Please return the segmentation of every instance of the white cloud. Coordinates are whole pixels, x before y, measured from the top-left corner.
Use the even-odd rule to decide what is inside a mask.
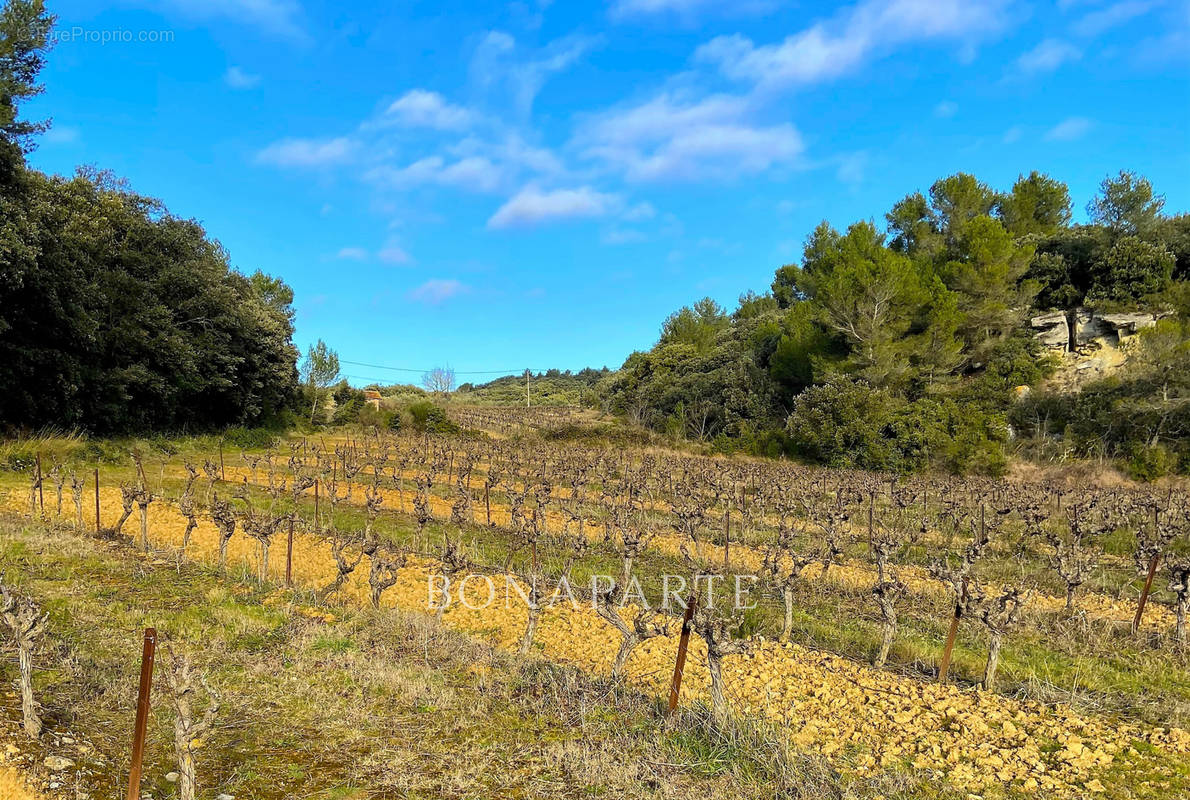
[[[164,5],[190,17],[200,19],[225,18],[260,28],[270,33],[292,38],[305,38],[300,22],[302,13],[298,0],[163,0],[138,3],[155,10]]]
[[[952,101],[942,101],[934,109],[934,116],[940,118],[949,118],[954,116],[958,110],[958,104]]]
[[[833,17],[789,36],[779,43],[759,46],[740,34],[716,37],[695,52],[695,60],[715,64],[727,77],[769,86],[811,84],[834,78],[853,71],[868,59],[884,54],[898,46],[934,40],[954,40],[967,44],[998,31],[1009,23],[1004,12],[1008,0],[866,0],[843,10]]]
[[[460,106],[450,104],[438,93],[419,89],[415,89],[408,92],[390,105],[387,110],[387,115],[404,125],[412,127],[426,127],[439,130],[459,130],[468,127],[472,121],[472,113]]]
[[[1087,134],[1092,126],[1091,120],[1083,117],[1071,117],[1051,128],[1045,135],[1045,140],[1062,142],[1075,140]]]
[[[344,247],[337,252],[336,258],[340,260],[348,260],[363,261],[368,259],[368,252],[364,248],[356,247]]]
[[[865,152],[861,151],[839,157],[836,173],[837,178],[842,182],[850,184],[861,184],[865,178],[869,155]]]
[[[412,258],[406,251],[396,244],[390,243],[378,252],[377,256],[382,262],[395,265],[402,265],[412,263]]]
[[[230,66],[224,75],[224,81],[230,88],[241,90],[253,88],[260,84],[261,76],[249,73],[237,66]]]
[[[1019,141],[1022,137],[1024,132],[1021,126],[1017,125],[1010,128],[1003,134],[1002,141],[1006,144],[1011,144]]]
[[[43,138],[46,143],[53,144],[72,144],[77,143],[80,139],[81,133],[79,129],[73,126],[61,125],[54,125],[44,134]]]
[[[353,159],[356,149],[356,144],[345,136],[326,140],[287,138],[271,144],[258,153],[256,158],[257,162],[284,167],[320,167],[344,163]]]
[[[1073,24],[1072,28],[1077,35],[1088,37],[1095,37],[1114,27],[1123,24],[1152,10],[1158,4],[1149,0],[1125,0],[1096,11],[1090,12],[1081,19]]]
[[[506,182],[504,169],[485,158],[471,157],[449,162],[439,155],[431,155],[403,167],[383,166],[371,170],[367,175],[372,180],[397,189],[403,189],[421,185],[438,185],[476,192],[494,192]]]
[[[586,157],[600,160],[632,181],[685,180],[704,178],[731,178],[741,174],[761,172],[776,164],[793,162],[804,150],[800,134],[789,124],[762,126],[750,122],[747,100],[735,96],[713,95],[692,102],[664,92],[641,105],[596,116],[588,121],[577,137],[577,143]]]
[[[608,245],[621,245],[638,243],[646,241],[647,237],[643,232],[633,229],[618,229],[614,228],[604,232],[601,236],[601,243]]]
[[[487,222],[488,229],[500,229],[531,226],[535,224],[569,219],[603,217],[621,205],[618,196],[599,192],[588,186],[571,189],[561,189],[545,191],[535,186],[527,186],[501,206]]]
[[[622,216],[623,219],[630,222],[642,221],[651,219],[657,214],[655,209],[649,202],[641,202],[626,210]]]
[[[1019,57],[1016,63],[1018,70],[1023,73],[1030,74],[1053,71],[1065,63],[1079,59],[1082,54],[1079,48],[1070,43],[1055,39],[1046,39],[1033,48]]]
[[[470,291],[470,287],[454,279],[432,279],[411,290],[406,295],[409,300],[430,305],[437,305],[447,300]]]
[[[554,41],[538,51],[521,54],[513,37],[501,31],[490,31],[476,48],[470,67],[472,82],[489,93],[493,102],[503,103],[521,117],[529,116],[536,97],[550,76],[568,68],[595,46],[598,40],[589,37],[569,36]]]
[[[779,0],[737,0],[729,5],[718,0],[613,0],[608,14],[614,19],[663,15],[676,16],[687,19],[706,12],[726,12],[734,15],[757,14],[768,12],[780,5]]]

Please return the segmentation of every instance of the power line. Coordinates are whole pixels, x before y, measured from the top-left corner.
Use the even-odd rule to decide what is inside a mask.
[[[431,369],[406,368],[381,365],[350,361],[341,359],[339,363],[355,366],[363,367],[371,369],[380,369],[393,371],[417,373],[426,373]],[[496,370],[466,371],[455,371],[455,375],[507,374],[520,374],[524,372],[526,368],[514,368],[516,369]],[[544,372],[548,370],[529,370],[533,372]]]

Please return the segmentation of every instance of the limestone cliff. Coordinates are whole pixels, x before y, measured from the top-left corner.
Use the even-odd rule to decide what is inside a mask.
[[[1031,324],[1035,338],[1049,351],[1061,356],[1061,367],[1052,379],[1053,384],[1066,390],[1077,389],[1087,383],[1111,374],[1117,370],[1127,361],[1131,347],[1130,342],[1139,331],[1154,326],[1166,313],[1135,312],[1121,313],[1101,312],[1084,308],[1079,308],[1072,311],[1052,311],[1032,317]]]

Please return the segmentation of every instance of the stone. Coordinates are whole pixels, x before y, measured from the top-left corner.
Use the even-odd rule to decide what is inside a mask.
[[[219,794],[215,800],[235,800],[234,796],[227,794]]]
[[[1115,330],[1090,310],[1080,308],[1075,311],[1074,318],[1074,343],[1076,348],[1081,348],[1096,342],[1109,336],[1114,336]]]
[[[176,772],[172,771],[165,775],[165,780],[170,783],[176,783],[179,779],[180,775]]]
[[[1117,313],[1113,314],[1102,314],[1098,317],[1106,324],[1112,327],[1121,342],[1134,335],[1141,330],[1155,326],[1157,319],[1156,315],[1149,313]]]
[[[1068,348],[1070,339],[1068,322],[1065,313],[1060,311],[1055,311],[1033,317],[1030,322],[1032,328],[1036,331],[1034,336],[1044,347],[1065,352]]]
[[[62,771],[75,766],[75,762],[68,758],[61,756],[47,756],[42,764],[48,769],[52,771]]]

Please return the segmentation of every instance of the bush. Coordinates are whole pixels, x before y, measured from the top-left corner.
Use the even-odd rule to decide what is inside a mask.
[[[444,409],[427,400],[411,403],[408,409],[415,429],[428,433],[459,433],[460,427],[449,419]]]
[[[1129,476],[1138,481],[1149,482],[1170,474],[1178,468],[1178,456],[1160,444],[1152,446],[1136,444],[1132,447],[1130,455],[1126,463],[1126,471]]]
[[[1003,447],[1008,437],[1008,426],[1002,415],[950,399],[925,398],[910,402],[847,376],[832,376],[823,384],[811,388],[798,397],[787,425],[789,447],[802,457],[834,468],[856,468],[902,472],[938,467],[957,473],[1002,474],[1008,463]],[[773,442],[765,444],[767,453],[782,443]]]
[[[257,427],[253,428],[237,427],[226,431],[224,441],[227,446],[235,447],[243,450],[266,449],[273,447],[278,439],[271,429]]]

